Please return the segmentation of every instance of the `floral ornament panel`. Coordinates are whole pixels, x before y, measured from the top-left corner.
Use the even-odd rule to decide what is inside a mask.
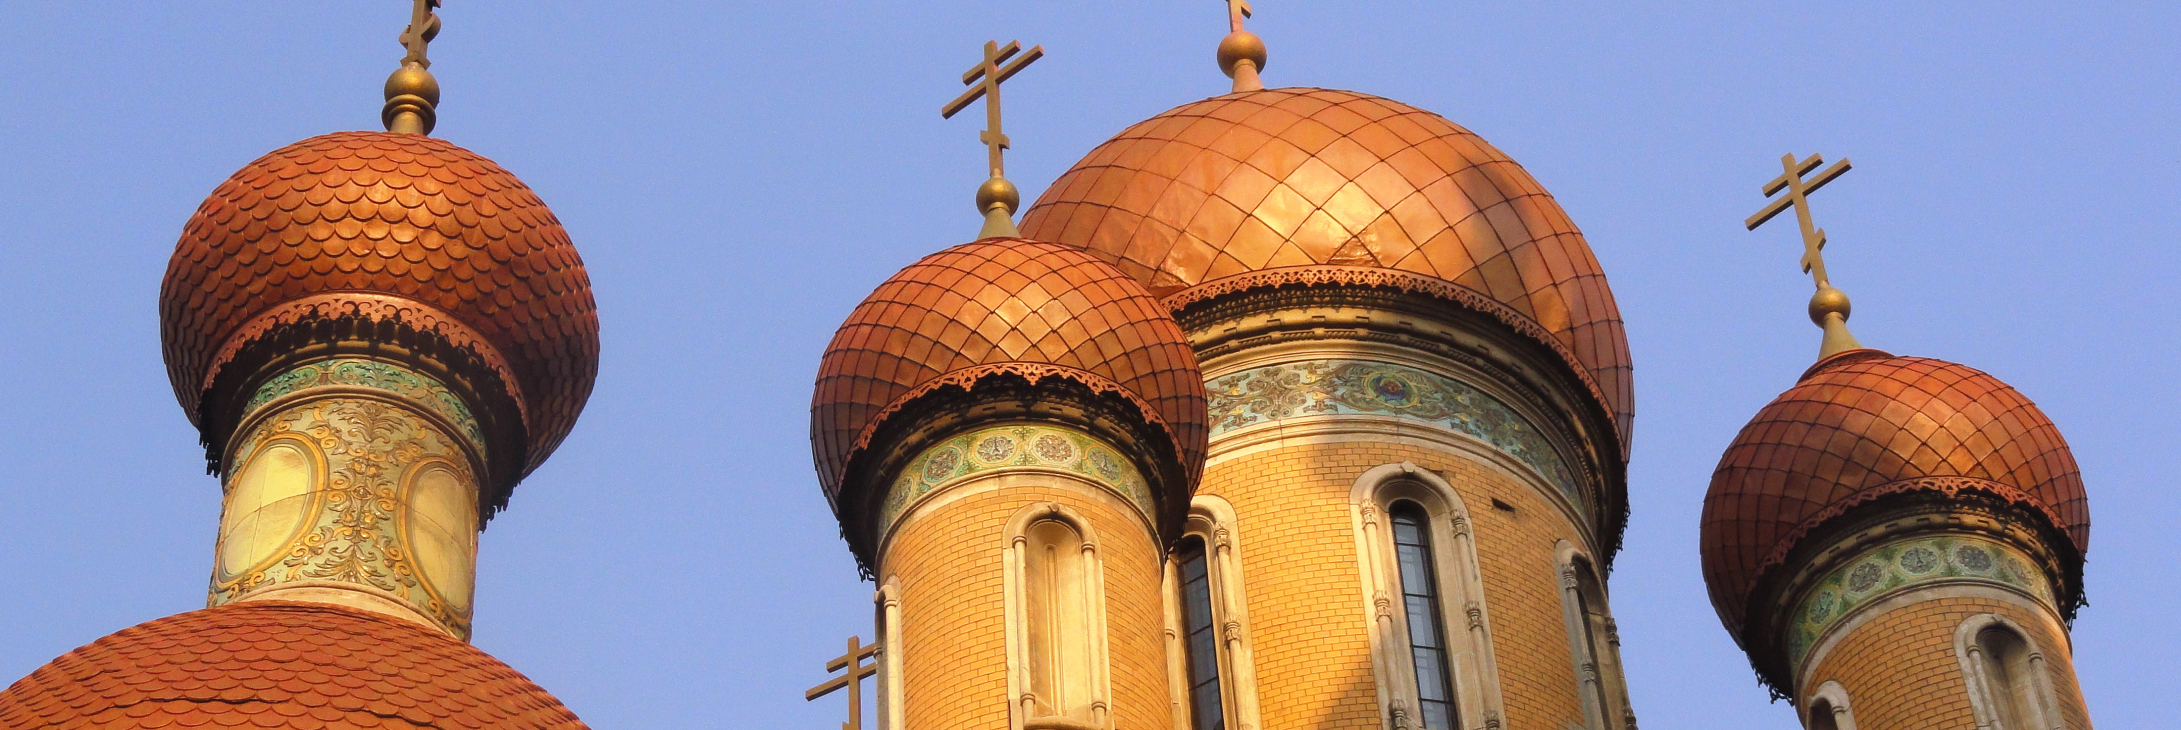
[[[912,505],[938,488],[971,475],[1005,467],[1036,467],[1069,472],[1103,485],[1132,502],[1147,515],[1155,514],[1147,485],[1137,468],[1106,442],[1074,430],[1042,426],[1020,425],[983,429],[955,437],[923,451],[902,470],[891,487],[882,506],[880,526],[883,534]]]
[[[413,401],[456,424],[467,438],[481,451],[486,446],[477,420],[467,404],[439,380],[390,363],[360,358],[344,357],[313,362],[298,366],[270,379],[256,391],[245,405],[246,414],[279,397],[311,388],[334,386],[364,387],[387,391]]]
[[[1943,581],[1997,584],[2031,594],[2049,605],[2055,604],[2049,585],[2026,555],[2001,543],[1978,538],[1944,536],[1912,539],[1885,545],[1855,559],[1829,573],[1798,605],[1789,634],[1791,660],[1800,663],[1820,638],[1857,609],[1905,589]]]
[[[1454,379],[1415,368],[1378,362],[1347,360],[1314,360],[1261,367],[1213,379],[1207,385],[1213,436],[1287,418],[1318,415],[1368,415],[1391,416],[1424,422],[1474,437],[1525,464],[1572,498],[1579,495],[1574,477],[1562,456],[1530,422],[1490,395]]]
[[[277,584],[304,582],[356,583],[399,599],[465,638],[469,633],[475,553],[476,481],[456,440],[438,430],[435,422],[403,408],[368,398],[328,398],[289,407],[258,425],[240,443],[233,463],[243,466],[229,480],[219,552],[210,589],[209,605],[221,605]],[[297,478],[262,477],[259,463],[300,460]],[[245,483],[248,479],[300,485],[296,488],[257,488]],[[414,538],[439,532],[448,537],[425,543]],[[439,528],[429,533],[418,529],[420,518]],[[434,503],[417,514],[419,495]],[[444,480],[451,488],[418,490]],[[451,490],[457,497],[433,496]]]

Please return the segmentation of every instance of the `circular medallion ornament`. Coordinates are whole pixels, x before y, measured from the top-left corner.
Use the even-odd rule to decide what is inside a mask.
[[[1391,406],[1399,407],[1411,405],[1415,398],[1414,386],[1398,376],[1386,373],[1375,373],[1368,380],[1371,394],[1377,399]]]
[[[1867,591],[1877,586],[1883,576],[1883,570],[1880,565],[1874,562],[1864,562],[1853,569],[1849,575],[1847,583],[1850,590],[1858,593]]]
[[[988,463],[999,463],[1014,455],[1017,443],[1012,439],[1003,435],[993,435],[982,440],[976,447],[976,455],[979,460]]]
[[[1979,547],[1965,545],[1957,548],[1955,554],[1956,561],[1967,570],[1978,572],[1990,571],[1994,564],[1993,557],[1989,552]]]
[[[1066,462],[1072,460],[1075,455],[1075,447],[1064,438],[1055,434],[1046,434],[1039,437],[1033,444],[1033,449],[1037,456],[1048,462]]]
[[[937,482],[952,476],[960,464],[961,451],[951,448],[944,448],[933,454],[926,464],[924,471],[924,477],[926,481]]]
[[[1089,452],[1088,459],[1091,466],[1101,478],[1111,481],[1120,479],[1123,473],[1119,463],[1112,453],[1101,449],[1093,449]]]
[[[1918,575],[1927,574],[1938,566],[1940,558],[1936,551],[1931,548],[1923,546],[1916,546],[1903,551],[1899,558],[1899,563],[1903,570],[1911,574]]]
[[[1821,624],[1830,618],[1835,608],[1837,600],[1836,594],[1830,590],[1821,590],[1812,601],[1808,610],[1809,620],[1813,623]]]

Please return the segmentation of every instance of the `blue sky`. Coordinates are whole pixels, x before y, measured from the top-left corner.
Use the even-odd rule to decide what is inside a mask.
[[[1869,346],[1963,362],[2004,378],[2040,404],[2071,441],[2092,495],[2094,534],[2074,648],[2094,719],[2108,727],[2162,726],[2171,702],[2137,688],[2176,652],[2176,499],[2165,458],[2176,438],[2176,253],[2181,8],[2169,3],[1521,3],[1262,0],[1251,27],[1269,42],[1268,84],[1354,88],[1434,110],[1474,130],[1524,164],[1581,225],[1608,274],[1626,321],[1638,379],[1631,524],[1611,585],[1636,712],[1647,727],[1795,728],[1789,707],[1769,704],[1706,601],[1697,563],[1697,516],[1711,468],[1740,425],[1808,365],[1818,347],[1791,227],[1741,230],[1785,151],[1853,158],[1856,169],[1815,197],[1834,282],[1855,298],[1854,332]],[[558,212],[587,262],[601,313],[604,351],[598,386],[576,431],[483,536],[475,642],[539,681],[596,728],[832,727],[840,702],[801,700],[847,633],[869,634],[869,585],[860,582],[815,484],[806,440],[808,389],[826,339],[855,303],[899,266],[975,235],[979,119],[938,117],[986,39],[1044,45],[1049,55],[1008,85],[1009,173],[1029,198],[1104,138],[1143,117],[1226,89],[1211,59],[1225,20],[1220,2],[616,3],[451,1],[432,58],[445,91],[437,134],[493,158],[525,179]],[[0,466],[0,546],[12,587],[0,593],[0,683],[125,625],[202,606],[220,494],[163,376],[154,302],[179,227],[218,181],[267,150],[323,132],[377,127],[380,83],[397,62],[406,1],[339,2],[9,3],[0,32],[10,91],[0,119]]]

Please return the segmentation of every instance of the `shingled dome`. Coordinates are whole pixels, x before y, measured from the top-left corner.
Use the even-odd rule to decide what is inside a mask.
[[[1703,513],[1701,545],[1704,573],[1714,604],[1730,631],[1741,635],[1752,590],[1767,573],[1781,566],[1801,539],[1828,520],[1888,495],[1920,491],[1952,493],[1967,488],[2018,503],[2069,539],[2079,562],[2089,537],[2088,503],[2079,470],[2059,430],[2028,398],[1992,376],[1966,366],[1929,358],[1891,356],[1874,350],[1854,350],[1827,359],[1764,408],[1745,426],[1725,453],[1712,478]]]
[[[1473,133],[1435,114],[1394,101],[1350,91],[1292,88],[1235,93],[1184,105],[1134,125],[1097,148],[1058,179],[1025,215],[1021,228],[1027,237],[1087,248],[1177,307],[1199,296],[1262,286],[1325,283],[1389,286],[1435,295],[1490,315],[1557,352],[1614,421],[1624,459],[1633,418],[1631,369],[1620,316],[1599,264],[1567,214],[1523,168]]]

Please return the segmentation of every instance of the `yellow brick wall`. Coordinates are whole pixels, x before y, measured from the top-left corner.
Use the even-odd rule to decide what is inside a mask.
[[[968,496],[906,523],[887,550],[883,569],[899,580],[905,730],[1001,730],[1009,726],[1003,564],[1006,525],[1023,507],[1048,502],[1060,503],[1087,519],[1097,539],[1104,567],[1113,718],[1116,730],[1171,730],[1171,711],[1163,641],[1164,619],[1159,590],[1163,556],[1139,518],[1066,486],[1010,487]]]
[[[1583,722],[1552,553],[1558,539],[1583,544],[1574,529],[1551,502],[1506,475],[1445,451],[1400,444],[1359,442],[1291,445],[1220,461],[1208,468],[1198,492],[1227,499],[1237,511],[1262,718],[1266,728],[1376,728],[1380,726],[1349,495],[1356,479],[1372,467],[1407,461],[1437,472],[1457,489],[1472,517],[1505,707],[1504,728],[1559,728]],[[1516,507],[1512,513],[1491,508],[1493,497]]]
[[[1965,679],[1954,647],[1956,630],[1962,622],[1976,615],[1992,613],[2007,617],[2029,632],[2053,669],[2052,684],[2067,728],[2086,730],[2090,727],[2074,672],[2068,641],[2048,617],[2015,603],[1983,597],[1941,597],[1898,608],[1863,623],[1838,642],[1804,681],[1801,696],[1807,697],[1826,681],[1838,681],[1848,693],[1848,703],[1859,730],[1973,730],[1976,726]]]

